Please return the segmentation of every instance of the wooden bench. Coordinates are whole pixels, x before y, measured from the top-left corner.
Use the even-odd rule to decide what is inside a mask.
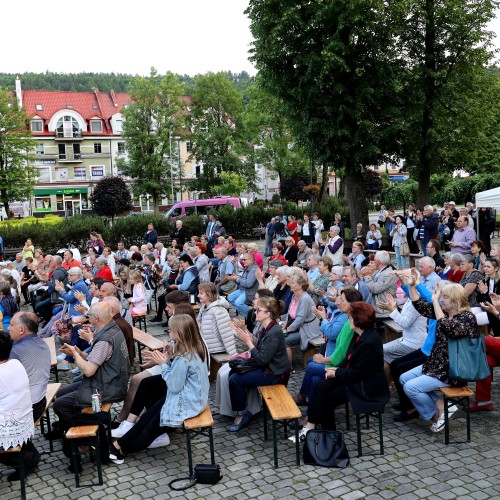
[[[406,258],[408,263],[409,263],[409,267],[415,267],[416,263],[416,259],[420,259],[424,256],[420,254],[410,253],[410,255],[404,257]],[[380,251],[380,249],[376,250],[370,249],[366,249],[363,251],[369,254],[370,253],[375,253],[379,251]],[[395,252],[393,251],[388,251],[388,253],[391,257],[392,259],[393,255],[395,258]]]
[[[145,313],[143,314],[131,314],[133,327],[135,327],[137,323],[140,329],[143,324],[144,332],[148,333],[147,332],[147,314]]]
[[[137,344],[138,355],[139,363],[142,364],[142,350],[147,347],[150,350],[156,350],[163,349],[164,345],[162,341],[143,331],[133,326],[133,336],[134,340]]]
[[[449,420],[448,416],[449,407],[453,405],[463,403],[465,407],[466,415],[466,429],[467,437],[466,442],[470,442],[471,440],[470,420],[469,399],[474,393],[469,387],[442,387],[439,391],[443,394],[444,402],[445,428],[445,444],[449,445]]]
[[[252,233],[254,237],[259,237],[257,238],[262,239],[263,236],[265,236],[265,227],[256,227],[252,228]]]
[[[4,251],[4,257],[11,257],[9,256],[15,257],[18,253],[22,253],[23,251],[23,247],[12,247],[10,248],[5,248]]]
[[[24,452],[20,445],[15,447],[4,450],[0,450],[0,455],[5,454],[18,454],[18,462],[19,472],[21,491],[21,499],[24,500],[26,499],[26,483],[25,479],[24,458]]]
[[[110,443],[111,441],[111,410],[113,403],[102,403],[101,408],[101,412],[107,413],[108,417],[108,439]],[[92,407],[87,407],[82,409],[82,413],[88,414],[92,414],[94,412],[93,411]]]
[[[325,344],[325,340],[323,335],[310,339],[307,348],[303,353],[303,368],[306,369],[307,367],[307,360],[316,354],[318,349]]]
[[[229,362],[231,356],[226,352],[222,353],[216,353],[210,355],[210,373],[209,380],[211,384],[216,381],[217,374],[222,365]]]
[[[51,367],[50,371],[55,377],[56,382],[58,382],[58,372],[57,367],[58,363],[55,344],[55,340],[54,336],[50,336],[50,337],[43,338],[43,339],[48,346],[50,351],[51,357]]]
[[[215,460],[213,436],[213,418],[208,404],[201,413],[195,417],[184,420],[183,424],[186,436],[186,440],[188,456],[189,477],[191,477],[193,473],[191,438],[200,435],[209,437],[211,464],[215,464]]]
[[[290,421],[295,422],[295,433],[296,463],[300,466],[300,444],[298,435],[299,431],[299,427],[298,420],[302,415],[299,409],[285,386],[281,384],[262,386],[258,387],[264,401],[263,410],[264,434],[264,439],[268,441],[267,420],[268,410],[272,420],[274,463],[274,467],[278,468],[277,430],[277,425],[283,426],[285,435],[287,438],[287,428]]]
[[[387,319],[383,321],[384,325],[384,332],[385,342],[390,342],[402,336],[403,328],[397,323],[391,319]]]
[[[40,423],[40,429],[43,436],[44,433],[44,425],[47,424],[47,430],[50,437],[51,431],[51,426],[49,408],[55,398],[57,392],[60,388],[62,384],[60,383],[48,383],[45,397],[46,399],[46,403],[44,412],[37,420],[34,425],[36,426]],[[51,437],[49,440],[50,452],[53,452],[53,440]]]

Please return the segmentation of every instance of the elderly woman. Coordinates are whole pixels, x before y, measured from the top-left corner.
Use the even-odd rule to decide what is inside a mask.
[[[407,267],[406,258],[401,252],[401,248],[404,242],[407,242],[407,229],[402,216],[398,215],[395,218],[395,224],[390,233],[392,240],[392,245],[395,251],[396,257],[396,265],[398,270],[403,269]]]
[[[9,359],[13,343],[8,333],[0,331],[0,449],[7,450],[21,445],[24,452],[24,462],[25,474],[30,472],[40,463],[40,455],[31,443],[31,439],[34,434],[33,409],[28,376],[25,369],[18,359]],[[11,467],[18,467],[18,459],[16,454],[4,453],[0,455],[0,462]],[[7,477],[9,481],[16,481],[20,479],[18,470]]]
[[[465,254],[461,263],[460,268],[463,272],[463,275],[460,281],[460,283],[464,288],[471,308],[478,308],[480,305],[477,299],[478,287],[478,283],[484,280],[484,275],[474,268],[476,258],[470,254]]]
[[[285,241],[286,246],[283,252],[283,256],[286,260],[289,266],[293,266],[297,258],[298,253],[298,249],[293,238],[289,236],[288,236]]]
[[[292,293],[288,284],[288,278],[287,273],[290,268],[288,266],[279,267],[276,271],[276,274],[278,282],[276,286],[273,291],[274,297],[278,302],[283,301],[283,307],[282,314],[286,314],[288,310],[292,297],[293,293]]]
[[[364,253],[364,247],[363,243],[355,241],[352,245],[352,251],[348,256],[344,255],[343,260],[344,264],[360,269],[363,267],[363,263],[366,259]]]
[[[366,239],[366,233],[363,229],[363,225],[361,223],[357,223],[356,227],[356,231],[353,236],[353,240],[356,242],[364,243]]]
[[[274,291],[278,283],[277,269],[283,266],[283,262],[280,260],[273,260],[269,262],[269,268],[268,270],[269,274],[266,279],[263,273],[260,269],[256,269],[256,277],[259,283],[259,288],[266,288],[270,290],[270,291]]]
[[[205,254],[207,248],[205,244],[201,243],[197,243],[196,246],[188,250],[188,254],[190,255],[192,259],[194,264],[198,270],[199,277],[200,283],[206,282],[210,282],[210,262],[208,258]]]
[[[310,339],[318,336],[319,332],[319,321],[313,313],[314,302],[311,297],[307,292],[309,284],[307,280],[300,270],[292,268],[287,282],[293,294],[288,311],[287,320],[282,327],[286,337],[287,353],[291,365],[292,363],[292,346],[299,345],[302,351],[306,351]]]
[[[198,294],[199,279],[198,270],[189,255],[184,254],[179,257],[180,267],[180,271],[173,285],[169,285],[171,290],[176,289],[183,291],[186,291],[190,294]]]
[[[304,440],[308,431],[315,428],[320,423],[323,429],[335,429],[334,408],[349,401],[355,413],[377,411],[384,407],[390,397],[389,389],[383,368],[383,352],[381,340],[375,327],[375,309],[370,305],[363,302],[353,302],[350,306],[349,324],[356,338],[350,345],[347,366],[328,368],[325,374],[326,379],[320,381],[315,385],[309,402],[307,415],[308,419],[307,423],[299,432],[299,440]],[[295,442],[295,436],[291,436],[290,440]]]
[[[211,283],[201,283],[198,288],[199,290],[198,295],[201,305],[197,319],[200,326],[200,331],[210,354],[227,352],[228,354],[233,355],[237,353],[235,343],[234,332],[230,326],[230,317],[227,308],[228,304],[225,299],[219,299],[217,292],[217,287]]]
[[[329,257],[325,256],[320,258],[318,267],[320,274],[312,283],[309,279],[308,282],[308,288],[307,290],[310,294],[313,301],[318,302],[324,296],[328,286],[330,279],[330,274],[332,270],[332,261]]]
[[[247,347],[250,351],[250,356],[247,362],[253,369],[245,373],[232,373],[229,378],[229,387],[232,409],[236,414],[234,423],[228,426],[227,431],[232,432],[237,432],[248,424],[252,416],[247,407],[247,395],[246,390],[264,385],[272,385],[285,382],[290,370],[290,365],[286,352],[285,339],[282,331],[277,321],[279,316],[278,304],[274,298],[265,297],[257,299],[255,310],[257,320],[262,327],[256,339],[248,332],[238,325],[235,329],[236,335]]]
[[[445,274],[443,270],[443,276],[440,275],[441,278],[458,284],[461,280],[463,275],[463,271],[461,269],[461,264],[463,260],[463,255],[458,253],[453,253],[447,252],[450,255],[446,261],[446,253],[444,254],[445,265],[450,267]]]
[[[11,317],[20,310],[15,299],[12,294],[11,286],[9,282],[5,281],[0,281],[0,312],[2,316],[2,328],[4,331],[8,331],[10,325]]]
[[[379,250],[382,244],[382,235],[379,229],[377,229],[376,225],[372,223],[370,226],[370,230],[367,232],[366,239],[366,249]],[[382,224],[381,228],[384,225]]]
[[[465,290],[460,285],[452,284],[434,290],[432,297],[432,305],[420,298],[415,286],[414,278],[410,277],[408,281],[410,297],[416,310],[426,317],[437,320],[436,337],[434,344],[427,360],[421,365],[401,375],[400,381],[406,394],[412,402],[423,420],[432,420],[430,431],[439,433],[444,427],[444,403],[435,392],[441,387],[467,385],[464,383],[449,377],[448,339],[464,337],[477,338],[480,334],[475,317],[470,308]]]
[[[269,265],[274,261],[281,261],[283,265],[288,265],[286,258],[282,255],[283,247],[280,243],[274,243],[272,246],[272,254],[269,260]]]

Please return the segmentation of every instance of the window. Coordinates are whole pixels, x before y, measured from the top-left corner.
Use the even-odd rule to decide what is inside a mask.
[[[118,142],[117,145],[117,151],[119,155],[121,155],[125,154],[125,143],[123,142]]]
[[[99,133],[102,132],[102,121],[98,120],[91,120],[90,123],[91,128],[91,132],[95,133]]]
[[[41,120],[32,120],[31,123],[31,131],[34,132],[43,132],[43,121]]]
[[[66,152],[66,145],[64,144],[58,144],[59,159],[61,160],[65,160],[67,159]]]
[[[36,154],[43,155],[44,153],[44,144],[42,143],[38,143],[36,147]]]
[[[99,107],[95,104],[93,104],[92,107],[92,109],[97,110],[98,108]]]
[[[102,144],[100,143],[94,143],[94,153],[97,154],[101,154],[102,152]]]
[[[191,141],[187,140],[186,143],[186,150],[187,152],[191,152],[192,150],[192,146]]]
[[[50,167],[38,167],[38,182],[51,182]]]
[[[65,166],[64,168],[56,168],[56,181],[67,181],[68,179],[68,170]]]
[[[374,165],[374,170],[379,170],[379,166],[378,165]]]
[[[35,196],[35,210],[36,212],[40,212],[51,211],[51,201],[50,196]]]
[[[200,165],[196,165],[195,167],[195,171],[196,177],[199,177],[201,173],[201,169]]]
[[[103,177],[104,177],[104,166],[102,165],[98,165],[100,166],[91,166],[91,178],[94,179],[99,179]]]
[[[75,107],[71,104],[67,104],[67,108],[69,109],[73,109]]]
[[[122,132],[123,128],[122,126],[123,122],[122,120],[116,120],[115,125],[116,123],[115,132]]]
[[[75,167],[74,170],[74,179],[77,180],[85,180],[87,176],[87,171],[85,167]]]
[[[81,153],[80,144],[73,144],[73,147],[74,159],[77,160],[81,159]]]
[[[76,119],[70,116],[64,116],[58,120],[56,127],[57,136],[62,137],[80,137],[80,130],[78,122]]]
[[[42,104],[37,104],[36,103],[35,108],[38,111],[42,111],[43,109],[43,108]]]

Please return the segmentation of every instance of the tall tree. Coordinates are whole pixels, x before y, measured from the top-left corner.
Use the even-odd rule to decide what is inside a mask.
[[[195,86],[191,94],[192,99],[191,114],[192,125],[190,138],[192,151],[189,159],[197,161],[202,167],[202,171],[196,180],[191,182],[192,188],[203,190],[210,194],[217,194],[219,187],[222,183],[220,175],[223,172],[235,172],[242,176],[252,189],[255,179],[255,169],[249,155],[250,151],[249,144],[245,137],[241,119],[243,108],[242,96],[224,73],[209,73],[204,75],[196,75],[195,80]]]
[[[101,216],[110,217],[113,223],[114,217],[132,209],[132,199],[130,189],[121,177],[105,177],[97,183],[92,194],[91,200],[94,211]]]
[[[162,197],[170,194],[173,189],[171,180],[177,172],[177,158],[173,157],[174,147],[172,138],[176,135],[181,135],[186,125],[186,102],[184,98],[184,88],[175,75],[170,72],[163,76],[158,74],[153,67],[149,78],[137,77],[132,83],[129,90],[131,97],[132,103],[128,109],[124,110],[125,119],[123,129],[123,135],[127,142],[127,158],[120,159],[117,163],[123,174],[134,179],[136,194],[150,194],[153,200],[155,213],[159,213],[159,203]]]
[[[348,2],[340,0],[304,2],[300,0],[251,0],[247,12],[251,20],[251,29],[255,39],[252,58],[261,74],[261,81],[268,91],[282,100],[283,109],[290,121],[294,132],[314,155],[315,163],[332,164],[335,170],[344,169],[344,178],[352,226],[359,222],[368,223],[365,188],[360,173],[370,165],[378,164],[392,154],[398,143],[399,121],[397,101],[399,67],[394,62],[396,55],[391,49],[394,35],[390,27],[387,3],[380,0],[352,0]]]
[[[29,120],[25,110],[19,107],[16,99],[11,92],[4,91],[0,87],[0,199],[8,216],[9,212],[9,202],[18,201],[29,199],[36,180],[36,169],[29,164],[36,142],[29,135]]]
[[[439,170],[465,168],[475,164],[482,145],[487,110],[484,105],[485,77],[484,66],[491,57],[488,48],[492,35],[486,29],[487,24],[494,16],[498,0],[467,0],[451,2],[447,0],[408,0],[395,3],[391,23],[398,28],[399,35],[395,40],[406,71],[402,81],[403,117],[407,126],[402,152],[408,166],[416,171],[415,176],[419,181],[418,206],[424,206],[429,200],[430,176]]]

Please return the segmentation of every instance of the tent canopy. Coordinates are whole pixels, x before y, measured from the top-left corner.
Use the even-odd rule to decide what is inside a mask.
[[[490,207],[494,209],[500,214],[500,186],[483,192],[476,193],[476,208],[485,207]]]

